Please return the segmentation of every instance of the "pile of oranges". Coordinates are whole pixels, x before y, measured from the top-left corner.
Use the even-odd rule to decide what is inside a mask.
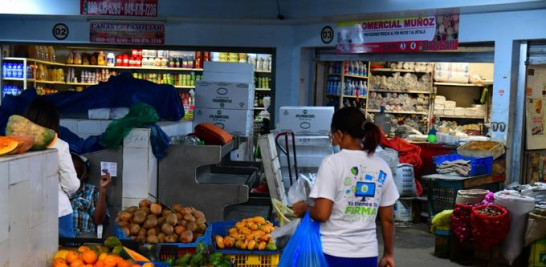
[[[55,255],[53,259],[52,267],[154,267],[153,263],[146,263],[142,266],[132,261],[124,259],[117,255],[105,253],[100,253],[100,254],[86,246],[81,246],[76,250],[70,250],[60,249]]]

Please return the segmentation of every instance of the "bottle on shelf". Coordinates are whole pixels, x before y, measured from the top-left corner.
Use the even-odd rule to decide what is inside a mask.
[[[70,51],[66,61],[66,64],[74,64],[74,53],[71,51]]]
[[[77,65],[81,65],[82,64],[82,60],[81,55],[79,51],[76,51],[74,56],[74,60],[73,64]]]

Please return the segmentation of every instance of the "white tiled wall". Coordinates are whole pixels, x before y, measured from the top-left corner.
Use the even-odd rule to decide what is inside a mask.
[[[92,120],[70,119],[61,119],[61,125],[67,128],[82,138],[86,138],[93,135],[99,135],[103,133],[111,122],[111,120]],[[167,135],[172,136],[181,135],[185,135],[192,132],[193,130],[191,121],[182,121],[180,122],[166,121],[156,123],[166,132]]]
[[[58,245],[58,159],[56,150],[49,150],[45,151],[26,153],[19,155],[0,157],[0,215],[0,263],[0,267],[11,266],[46,266],[48,261],[57,249]]]

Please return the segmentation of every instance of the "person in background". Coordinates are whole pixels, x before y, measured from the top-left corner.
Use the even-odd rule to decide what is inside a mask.
[[[72,152],[72,158],[81,186],[77,192],[69,196],[73,210],[73,214],[72,214],[74,226],[75,236],[80,237],[96,237],[97,225],[103,225],[108,215],[106,200],[106,196],[108,188],[111,183],[111,178],[108,172],[101,176],[99,187],[87,183],[88,179],[88,170],[89,168],[87,159]]]
[[[394,267],[393,251],[394,233],[393,205],[399,197],[393,178],[392,173],[386,162],[374,154],[380,140],[381,132],[375,124],[366,121],[364,114],[357,108],[344,108],[337,111],[333,116],[330,135],[332,144],[336,153],[325,158],[320,166],[317,178],[309,197],[316,202],[310,208],[304,201],[293,204],[293,209],[296,215],[302,216],[308,211],[314,220],[321,222],[320,229],[323,250],[329,266]],[[376,233],[376,217],[378,213],[380,219],[384,243],[383,257],[378,261],[378,245]]]
[[[69,150],[69,145],[64,141],[57,137],[55,143],[49,146],[52,148],[56,148],[58,152],[59,167],[58,168],[59,177],[58,204],[59,228],[59,235],[62,237],[74,237],[72,217],[72,208],[67,194],[75,193],[80,186],[80,181],[77,177],[76,173]],[[59,131],[60,117],[59,112],[55,105],[50,101],[43,97],[35,97],[25,112],[24,117],[39,125],[54,130],[57,134]]]

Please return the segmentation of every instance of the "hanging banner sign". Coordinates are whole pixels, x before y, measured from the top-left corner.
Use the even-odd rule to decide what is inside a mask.
[[[364,53],[387,52],[412,52],[425,51],[448,50],[454,50],[458,48],[459,19],[458,14],[443,16],[433,16],[387,19],[341,23],[337,27],[337,33],[338,39],[336,48],[339,53]]]
[[[159,45],[164,44],[164,39],[165,25],[157,23],[134,23],[112,22],[90,22],[90,42],[93,43],[118,44],[143,45]]]
[[[80,14],[85,15],[94,15],[117,16],[133,16],[156,17],[158,14],[158,0],[80,0]]]

